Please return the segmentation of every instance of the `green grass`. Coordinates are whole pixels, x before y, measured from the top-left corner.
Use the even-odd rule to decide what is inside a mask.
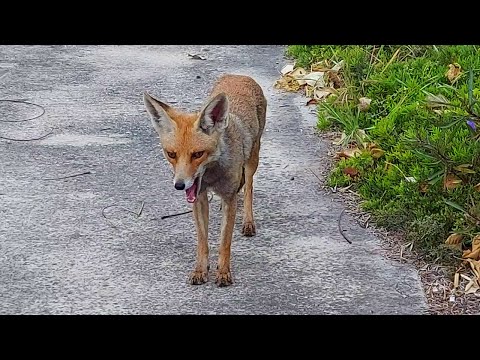
[[[452,258],[452,251],[444,246],[445,239],[453,232],[464,234],[463,245],[468,247],[473,237],[480,234],[480,184],[480,162],[480,122],[476,116],[480,111],[476,98],[480,99],[480,48],[473,46],[309,46],[296,45],[288,47],[287,54],[296,59],[297,65],[308,68],[310,64],[324,60],[335,62],[344,60],[345,64],[340,73],[345,83],[345,96],[339,97],[330,96],[326,101],[318,105],[318,129],[323,130],[334,128],[344,133],[343,145],[362,149],[364,143],[373,143],[384,152],[379,157],[365,149],[360,156],[339,160],[328,178],[329,186],[353,186],[363,199],[362,206],[373,215],[378,224],[388,229],[405,230],[406,240],[430,260],[445,261]],[[452,83],[445,77],[449,64],[458,63],[462,69],[461,75]],[[357,106],[361,96],[372,100],[367,112],[359,111]],[[354,168],[360,175],[351,178],[344,172],[344,168]],[[449,105],[434,104],[428,99],[447,100]],[[450,186],[449,176],[462,181],[456,186]],[[467,124],[467,120],[473,120],[477,126],[476,132]]]

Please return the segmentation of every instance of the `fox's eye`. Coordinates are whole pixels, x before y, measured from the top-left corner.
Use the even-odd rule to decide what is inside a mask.
[[[168,152],[167,150],[167,154],[170,158],[175,159],[176,157],[176,153],[174,152]]]
[[[192,154],[192,158],[197,159],[202,157],[204,153],[204,151],[198,151],[200,152],[195,152]]]

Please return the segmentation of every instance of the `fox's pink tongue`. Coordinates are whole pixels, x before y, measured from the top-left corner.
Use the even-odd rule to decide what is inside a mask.
[[[193,203],[196,201],[197,197],[196,195],[197,191],[197,181],[194,181],[193,185],[188,189],[186,190],[186,194],[187,202],[192,203]]]

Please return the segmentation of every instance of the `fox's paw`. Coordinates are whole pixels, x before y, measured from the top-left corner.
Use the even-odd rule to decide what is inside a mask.
[[[233,282],[230,270],[224,271],[217,270],[215,283],[220,287],[225,287],[230,285],[234,283]]]
[[[208,280],[208,272],[203,271],[193,270],[189,278],[189,284],[194,285],[200,285],[206,283]]]
[[[246,222],[243,224],[242,233],[243,235],[249,237],[254,236],[256,233],[256,228],[254,222]]]

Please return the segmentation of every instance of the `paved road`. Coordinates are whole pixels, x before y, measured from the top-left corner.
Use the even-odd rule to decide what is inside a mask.
[[[354,243],[349,245],[338,232],[337,220],[344,206],[318,191],[318,182],[309,169],[319,171],[320,158],[326,155],[326,145],[313,134],[315,116],[298,95],[279,92],[272,87],[285,60],[281,46],[0,46],[0,99],[23,99],[43,106],[46,114],[34,120],[21,123],[0,123],[0,136],[26,139],[54,132],[43,140],[24,142],[0,140],[0,314],[411,314],[426,313],[426,304],[418,276],[412,268],[388,260],[379,253],[379,240],[345,216],[343,223]],[[186,281],[194,263],[196,241],[191,214],[162,220],[162,215],[189,210],[184,194],[173,189],[170,170],[161,154],[158,142],[142,103],[142,93],[145,89],[166,101],[191,110],[199,108],[215,78],[226,72],[252,75],[263,86],[269,105],[261,161],[255,182],[254,208],[258,235],[252,239],[240,236],[241,215],[237,219],[232,248],[232,267],[235,285],[217,289],[212,278],[203,286],[190,286]],[[39,114],[39,108],[17,103],[0,102],[1,119],[20,120]],[[219,223],[218,199],[213,199],[210,231],[211,263],[214,269],[218,249]],[[208,60],[193,60],[186,53],[199,53]],[[59,180],[47,180],[85,172],[91,173]],[[132,213],[140,210],[143,201],[145,206],[139,217]]]

